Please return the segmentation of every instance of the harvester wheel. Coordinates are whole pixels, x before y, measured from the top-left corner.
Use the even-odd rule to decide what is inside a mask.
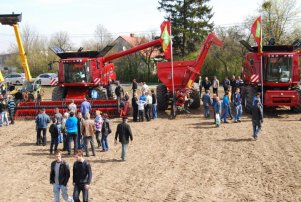
[[[96,99],[101,100],[107,100],[108,99],[106,91],[107,90],[101,87],[97,87],[97,88],[94,89],[98,92],[98,98]]]
[[[64,97],[65,91],[64,93],[64,88],[56,86],[53,90],[52,93],[52,99],[53,101],[58,100],[62,100]]]
[[[169,100],[168,96],[168,92],[166,86],[161,84],[162,85],[158,85],[156,89],[157,93],[157,103],[158,111],[165,111],[168,107],[168,100]]]
[[[299,104],[300,102],[299,106],[290,107],[292,108],[290,109],[296,113],[301,113],[301,91],[300,87],[296,89],[298,93],[299,97]]]
[[[244,90],[244,95],[243,93],[244,98],[243,98],[245,111],[248,113],[251,113],[252,107],[253,98],[256,94],[256,89],[254,87],[250,86],[246,86]]]
[[[190,94],[190,98],[192,101],[192,102],[189,107],[191,108],[189,109],[196,109],[200,107],[200,96],[199,92],[195,89],[192,89],[192,92]]]

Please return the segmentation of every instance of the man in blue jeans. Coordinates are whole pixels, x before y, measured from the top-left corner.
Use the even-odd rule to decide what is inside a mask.
[[[121,158],[124,162],[126,159],[126,155],[129,142],[129,140],[130,138],[132,142],[133,140],[133,138],[131,130],[130,125],[127,123],[128,119],[127,117],[123,117],[123,122],[119,124],[118,123],[117,129],[115,135],[115,144],[117,144],[117,139],[119,136],[119,141],[122,145],[122,151]]]
[[[77,127],[78,120],[74,115],[74,111],[73,113],[71,110],[70,115],[66,121],[65,125],[67,132],[67,147],[68,155],[72,154],[71,153],[71,142],[73,138],[74,144],[74,151],[78,148],[77,143],[78,125]]]
[[[47,141],[46,138],[46,132],[48,123],[50,123],[50,118],[45,112],[45,108],[41,109],[39,114],[37,115],[36,120],[36,126],[37,136],[36,145],[40,145],[42,143],[44,147],[45,146]],[[41,137],[41,132],[43,132],[43,137]]]
[[[56,160],[51,163],[50,180],[50,184],[52,184],[53,185],[54,199],[55,202],[59,202],[60,200],[60,191],[62,192],[62,196],[65,201],[72,201],[71,196],[69,199],[68,197],[68,193],[67,184],[69,180],[70,176],[70,173],[69,166],[61,157],[61,153],[58,149],[55,154]]]
[[[241,97],[240,90],[239,88],[236,88],[236,91],[234,95],[233,102],[234,100],[235,114],[235,118],[234,122],[237,123],[237,122],[241,122],[240,118],[242,113],[242,101]]]

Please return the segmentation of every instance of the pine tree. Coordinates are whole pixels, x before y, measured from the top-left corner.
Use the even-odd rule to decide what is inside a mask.
[[[205,37],[213,28],[213,22],[209,23],[209,22],[213,15],[211,12],[213,8],[206,4],[210,0],[160,0],[158,10],[166,12],[166,19],[172,21],[172,25],[173,45],[174,53],[183,57],[188,53],[196,50],[196,46],[200,44],[200,43]]]

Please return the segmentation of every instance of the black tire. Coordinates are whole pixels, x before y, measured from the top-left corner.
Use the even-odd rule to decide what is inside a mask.
[[[98,87],[93,89],[95,90],[99,93],[98,94],[97,100],[107,100],[108,98],[106,91],[107,90],[101,87]]]
[[[52,99],[53,101],[57,100],[61,100],[65,98],[65,89],[61,87],[56,86],[53,90],[52,93]]]
[[[158,111],[163,111],[167,110],[168,106],[168,100],[169,102],[168,93],[166,86],[161,84],[162,85],[158,85],[156,89],[157,93],[157,107]]]
[[[244,92],[243,95],[243,100],[242,98],[243,102],[244,108],[247,113],[251,113],[252,107],[253,98],[256,94],[256,89],[254,87],[250,86],[245,86]]]
[[[295,106],[291,107],[291,110],[296,113],[301,113],[301,89],[299,88],[297,88],[296,91],[298,92],[299,98],[299,106]]]
[[[193,89],[192,88],[192,92],[190,94],[190,99],[191,99],[193,100],[189,107],[191,109],[196,109],[200,107],[200,95],[198,91],[199,90]]]

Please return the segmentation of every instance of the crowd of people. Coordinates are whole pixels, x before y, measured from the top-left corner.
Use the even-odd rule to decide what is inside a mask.
[[[95,117],[91,119],[91,113],[92,107],[87,99],[83,99],[82,103],[77,107],[73,99],[61,115],[59,107],[54,109],[55,114],[51,117],[47,115],[45,109],[40,109],[39,113],[36,117],[36,145],[41,145],[46,146],[47,142],[47,130],[49,123],[50,125],[48,130],[51,138],[50,143],[49,154],[55,154],[56,160],[51,163],[50,182],[53,186],[54,197],[55,201],[59,201],[61,192],[62,196],[65,201],[79,201],[79,194],[82,192],[83,201],[88,201],[88,192],[92,177],[91,164],[82,156],[90,157],[90,149],[93,157],[97,155],[97,150],[104,152],[109,152],[109,144],[108,137],[112,132],[111,126],[108,114],[103,113],[99,110],[95,111]],[[205,118],[210,118],[210,112],[213,112],[214,122],[217,128],[222,123],[229,123],[228,119],[234,119],[234,123],[241,123],[242,109],[242,98],[240,90],[243,85],[243,81],[238,77],[233,76],[230,81],[227,76],[222,83],[215,76],[211,82],[207,76],[203,81],[201,75],[199,78],[199,91],[203,105]],[[157,97],[153,88],[151,90],[145,82],[141,82],[139,91],[137,81],[134,79],[132,83],[132,98],[131,102],[132,106],[133,122],[137,122],[150,121],[157,118]],[[116,145],[118,141],[121,143],[121,160],[125,161],[127,157],[127,150],[130,140],[133,141],[133,136],[127,117],[123,117],[121,123],[117,126],[114,139]],[[8,95],[6,99],[0,103],[0,126],[4,125],[14,124],[14,116],[16,105],[12,95]],[[253,99],[252,116],[253,136],[256,141],[263,121],[262,106],[259,92]],[[76,160],[73,166],[73,197],[68,196],[67,186],[70,175],[70,171],[68,163],[61,159],[62,151],[71,156],[72,150],[72,145]],[[118,82],[113,94],[112,87],[107,87],[107,95],[112,98],[115,92],[116,97],[120,102],[122,108],[130,98],[129,93],[124,91],[121,85]],[[222,85],[224,92],[223,97],[219,96],[218,88]],[[63,144],[63,151],[58,150],[58,144]],[[212,95],[209,93],[212,87]],[[234,116],[231,115],[233,110]]]
[[[242,110],[242,101],[241,88],[243,87],[244,83],[240,76],[235,77],[235,75],[233,75],[230,81],[227,76],[222,83],[222,86],[224,90],[224,94],[221,100],[218,95],[219,81],[215,75],[211,83],[207,76],[203,81],[201,76],[199,76],[199,91],[203,105],[204,109],[204,118],[210,118],[210,108],[211,106],[214,113],[214,123],[218,128],[221,123],[229,123],[228,119],[234,119],[234,123],[238,123],[241,122]],[[253,137],[256,141],[263,121],[263,108],[261,100],[261,94],[258,92],[253,98],[251,114],[252,114]],[[211,98],[210,91],[210,87],[212,87],[213,94]],[[232,111],[232,106],[234,109],[234,116],[233,118]],[[202,94],[203,87],[205,92]]]
[[[95,157],[97,148],[104,152],[109,151],[108,137],[112,132],[109,119],[108,114],[97,111],[94,119],[92,119],[90,115],[91,111],[91,104],[85,98],[78,108],[72,99],[71,103],[68,106],[68,112],[66,112],[62,115],[57,107],[54,109],[55,113],[51,118],[46,114],[45,109],[40,109],[40,113],[36,116],[36,125],[37,135],[36,144],[45,146],[47,144],[46,135],[48,125],[52,120],[49,131],[51,137],[50,146],[50,154],[55,153],[56,160],[51,163],[50,182],[53,186],[54,197],[55,201],[60,201],[60,192],[65,201],[74,201],[78,202],[80,193],[82,192],[83,201],[88,201],[88,192],[92,177],[92,172],[91,167],[88,161],[84,159],[83,154],[85,151],[85,156],[89,158],[89,143],[94,157]],[[130,139],[133,142],[133,135],[127,117],[122,117],[122,123],[117,125],[114,139],[116,145],[119,140],[122,146],[121,155],[121,160],[125,162],[127,155],[127,150]],[[66,151],[68,155],[71,155],[71,142],[73,142],[73,149],[76,160],[73,166],[73,182],[74,188],[73,193],[73,197],[68,197],[68,193],[67,186],[70,175],[69,164],[62,160],[61,156],[62,152],[58,150],[58,146],[61,142],[63,145],[63,151]],[[95,147],[94,142],[96,137],[97,147]]]

